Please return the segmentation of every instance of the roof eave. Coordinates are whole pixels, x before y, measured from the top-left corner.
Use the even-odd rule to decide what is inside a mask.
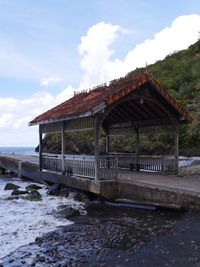
[[[67,116],[53,119],[43,120],[38,122],[34,122],[34,120],[28,123],[29,126],[34,126],[38,125],[51,123],[56,122],[65,121],[75,119],[86,117],[92,116],[104,110],[107,105],[106,105],[105,102],[102,103],[98,105],[90,111],[89,111],[75,115]]]

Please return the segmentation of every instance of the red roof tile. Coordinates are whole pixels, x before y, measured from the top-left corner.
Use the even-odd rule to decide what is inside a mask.
[[[136,77],[129,77],[121,78],[112,82],[108,86],[106,85],[100,86],[95,89],[91,90],[87,92],[83,92],[76,94],[70,99],[40,115],[30,122],[30,125],[45,123],[58,120],[67,119],[83,114],[87,112],[92,112],[99,104],[105,103],[107,106],[112,104],[141,86],[146,83],[150,83],[155,89],[166,101],[170,103],[173,108],[182,116],[185,117],[187,122],[191,122],[192,119],[185,109],[180,106],[170,95],[167,91],[166,91],[147,73]]]

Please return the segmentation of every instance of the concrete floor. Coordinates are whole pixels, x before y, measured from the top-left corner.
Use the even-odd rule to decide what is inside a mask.
[[[118,177],[118,181],[123,182],[127,182],[131,183],[144,185],[148,186],[155,186],[158,188],[163,189],[161,188],[166,189],[168,188],[181,190],[188,191],[200,194],[200,175],[190,176],[186,176],[182,177],[177,175],[161,175],[153,173],[136,172],[126,171],[121,171]]]

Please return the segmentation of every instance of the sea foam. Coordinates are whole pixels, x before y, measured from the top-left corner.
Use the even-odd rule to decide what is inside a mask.
[[[11,182],[21,187],[20,189],[24,190],[27,185],[31,184],[31,182],[25,182],[18,179],[4,179],[0,178],[0,249],[0,259],[7,255],[21,246],[26,245],[34,241],[36,237],[40,236],[45,233],[49,232],[55,229],[60,226],[64,226],[74,223],[66,219],[56,218],[52,215],[52,211],[57,209],[58,205],[69,205],[75,209],[84,209],[83,204],[75,200],[71,197],[65,198],[67,197],[49,196],[46,193],[46,186],[42,185],[42,189],[38,190],[42,196],[42,201],[36,202],[32,202],[27,200],[22,197],[18,199],[11,199],[10,196],[12,191],[5,191],[4,188],[7,182]]]

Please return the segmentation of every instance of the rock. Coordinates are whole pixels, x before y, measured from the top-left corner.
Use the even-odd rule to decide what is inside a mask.
[[[40,193],[36,190],[34,191],[29,192],[26,198],[27,200],[34,201],[41,201],[42,199],[42,197]]]
[[[78,210],[74,210],[72,207],[65,205],[60,205],[59,207],[58,205],[58,210],[54,211],[54,215],[55,217],[66,218],[66,219],[76,216],[80,215],[79,211]]]
[[[39,256],[38,259],[40,262],[45,262],[45,256]]]
[[[89,203],[90,201],[90,200],[86,194],[81,192],[79,192],[74,196],[74,200],[85,203]]]
[[[24,191],[16,189],[17,190],[12,190],[14,191],[10,194],[13,195],[21,195],[28,194],[28,191]]]
[[[60,190],[59,196],[66,197],[68,197],[71,192],[70,189],[66,188],[67,187],[62,187]]]
[[[11,183],[7,183],[4,188],[4,190],[15,190],[21,187],[19,186]]]
[[[53,185],[48,188],[47,194],[50,195],[59,195],[60,191],[60,184],[54,183]]]
[[[31,191],[35,191],[41,189],[42,189],[42,187],[35,184],[30,184],[30,185],[26,187],[26,190],[30,192]]]

